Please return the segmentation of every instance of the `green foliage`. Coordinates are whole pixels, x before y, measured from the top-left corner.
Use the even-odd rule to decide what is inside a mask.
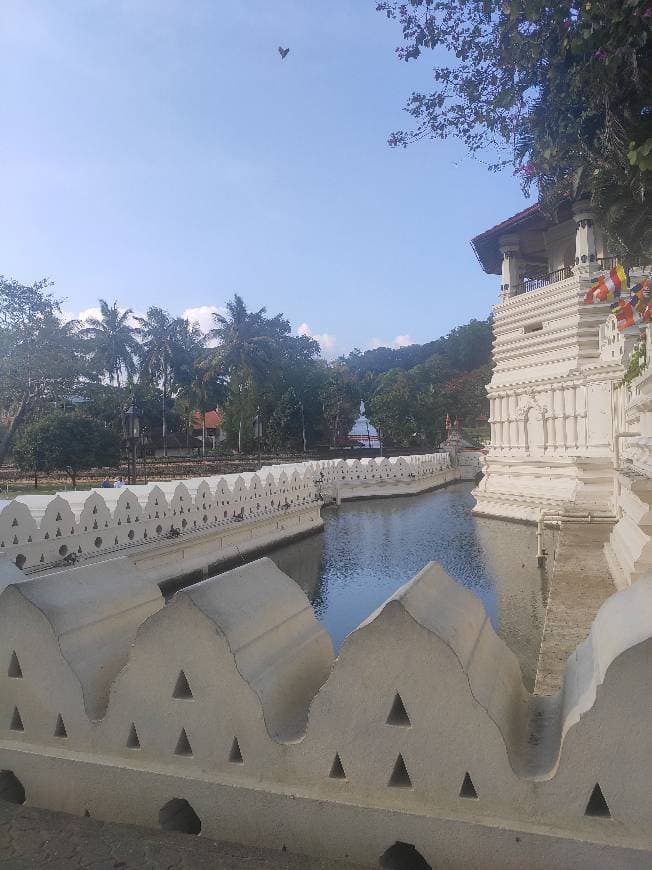
[[[120,453],[118,436],[110,429],[104,427],[97,421],[74,414],[70,415],[58,413],[44,418],[25,427],[16,440],[13,453],[15,462],[22,471],[39,472],[65,471],[71,478],[74,487],[76,483],[76,476],[80,470],[105,466],[113,466],[118,463]]]
[[[632,351],[629,361],[627,370],[623,378],[623,383],[630,383],[641,374],[642,374],[646,366],[647,362],[646,345],[644,339],[636,345]]]
[[[301,420],[301,409],[299,401],[293,389],[289,388],[280,397],[276,403],[267,427],[267,443],[272,450],[278,452],[284,449],[301,450],[302,425]]]
[[[228,448],[252,453],[259,448],[252,421],[258,413],[263,424],[262,448],[278,452],[342,445],[357,415],[360,398],[367,399],[372,421],[384,430],[388,440],[398,445],[433,445],[441,439],[446,411],[472,424],[484,406],[484,364],[489,359],[492,339],[490,321],[473,321],[432,342],[397,350],[382,348],[362,354],[359,350],[329,365],[319,355],[319,345],[310,337],[292,335],[289,322],[280,313],[269,317],[264,308],[252,312],[237,294],[227,305],[226,314],[216,316],[216,328],[206,337],[197,327],[153,305],[133,328],[128,311],[100,300],[101,318],[86,324],[60,322],[58,301],[50,295],[47,281],[28,286],[0,279],[0,381],[3,409],[10,421],[4,440],[5,447],[22,427],[26,427],[16,443],[15,460],[26,470],[45,471],[66,468],[73,477],[79,469],[99,464],[103,437],[114,447],[122,435],[122,415],[133,394],[142,413],[142,427],[158,442],[159,433],[190,431],[206,411],[221,406]],[[73,395],[82,398],[81,414],[52,416],[53,407],[70,405]],[[206,347],[208,338],[218,346]]]
[[[62,323],[59,317],[59,301],[48,291],[52,283],[45,279],[28,286],[0,275],[0,409],[11,418],[11,423],[0,445],[0,465],[4,459],[16,432],[23,423],[57,402],[63,401],[75,393],[87,368],[82,351],[82,346],[73,323]]]
[[[461,2],[454,0],[378,0],[377,9],[399,21],[405,42],[397,51],[402,60],[416,59],[427,49],[435,50],[434,91],[412,94],[406,108],[416,122],[416,129],[391,134],[390,144],[403,145],[424,137],[458,136],[473,155],[487,150],[495,152],[493,169],[513,162],[526,194],[533,184],[549,209],[562,200],[589,193],[597,209],[598,217],[617,251],[642,256],[652,248],[652,212],[650,204],[650,142],[652,138],[652,14],[649,0],[490,0]]]
[[[362,374],[369,372],[382,373],[393,368],[410,369],[437,356],[442,361],[442,365],[447,363],[451,370],[464,371],[478,367],[490,359],[493,338],[490,318],[482,321],[473,319],[467,324],[454,329],[446,336],[421,345],[417,344],[397,349],[382,347],[363,352],[355,350],[341,360],[353,371]]]

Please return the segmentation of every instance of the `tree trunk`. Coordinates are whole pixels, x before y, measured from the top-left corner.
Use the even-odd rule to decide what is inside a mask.
[[[242,425],[243,421],[242,416],[242,410],[241,410],[239,422],[238,437],[238,453],[240,454],[242,451]]]
[[[206,414],[205,409],[202,405],[202,458],[205,458],[205,450],[206,428]]]
[[[20,425],[27,411],[28,405],[28,395],[24,394],[22,398],[18,409],[10,424],[9,428],[3,440],[0,444],[0,466],[3,464],[10,447],[13,442],[16,432]]]

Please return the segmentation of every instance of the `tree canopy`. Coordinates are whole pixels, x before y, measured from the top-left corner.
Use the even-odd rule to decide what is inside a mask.
[[[640,255],[652,250],[652,208],[650,204],[650,180],[652,172],[652,6],[645,0],[430,0],[378,0],[377,9],[400,23],[404,41],[396,53],[402,61],[416,60],[429,48],[435,55],[432,92],[414,92],[405,107],[416,123],[411,130],[392,133],[389,144],[403,146],[422,137],[459,137],[471,154],[487,158],[493,169],[512,162],[527,194],[533,187],[551,212],[561,200],[590,195],[597,209],[598,219],[618,252]]]
[[[144,316],[134,317],[128,309],[99,299],[101,317],[84,322],[64,321],[48,280],[30,286],[0,278],[0,383],[3,421],[9,421],[2,448],[5,454],[15,439],[14,458],[21,468],[39,473],[64,469],[74,478],[79,470],[104,463],[121,440],[123,412],[133,394],[142,413],[142,427],[159,447],[159,432],[165,449],[167,432],[184,433],[187,446],[193,431],[201,430],[202,453],[212,446],[206,433],[205,414],[219,406],[226,440],[223,449],[245,452],[263,449],[278,452],[342,446],[364,398],[374,421],[383,429],[388,445],[432,447],[441,439],[445,413],[457,414],[471,426],[484,414],[484,395],[475,394],[468,384],[486,383],[491,349],[490,321],[473,321],[432,342],[399,349],[356,350],[332,363],[326,363],[314,338],[292,334],[290,323],[281,313],[268,314],[264,307],[253,311],[237,293],[227,304],[225,313],[215,316],[215,328],[207,332],[159,307],[151,306]],[[253,423],[255,418],[263,425],[260,443]]]
[[[62,413],[56,413],[27,425],[17,438],[13,453],[15,462],[21,470],[33,473],[57,471],[63,471],[70,476],[73,488],[76,484],[76,478],[79,471],[90,468],[116,465],[119,459],[120,441],[115,433],[91,419]]]

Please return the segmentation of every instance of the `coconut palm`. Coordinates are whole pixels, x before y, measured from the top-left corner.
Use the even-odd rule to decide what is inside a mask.
[[[129,322],[132,315],[132,309],[119,310],[116,300],[111,307],[104,299],[99,299],[100,311],[100,318],[88,318],[79,333],[91,344],[92,361],[98,372],[107,374],[110,384],[115,383],[120,388],[121,372],[126,372],[129,377],[136,373],[136,361],[139,355],[140,347],[136,337],[137,331]]]
[[[164,456],[167,456],[167,428],[166,417],[168,401],[176,383],[184,383],[184,370],[192,367],[192,345],[200,342],[201,332],[181,317],[171,317],[169,313],[160,307],[152,306],[147,309],[146,316],[134,318],[139,324],[137,331],[141,339],[142,376],[146,379],[161,386],[162,392],[162,435]]]
[[[277,374],[283,340],[291,331],[289,322],[280,314],[267,318],[265,308],[255,311],[249,311],[243,299],[237,294],[226,304],[227,316],[218,313],[213,314],[217,326],[208,334],[210,338],[217,340],[218,344],[207,362],[207,369],[228,376],[232,395],[238,399],[239,408],[238,451],[242,449],[242,432],[244,408],[252,391],[263,382],[269,383]]]

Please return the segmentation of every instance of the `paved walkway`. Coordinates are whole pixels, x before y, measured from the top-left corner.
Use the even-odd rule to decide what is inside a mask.
[[[535,694],[553,695],[561,688],[566,661],[577,645],[588,636],[591,625],[599,608],[606,599],[616,591],[604,555],[604,546],[612,529],[611,523],[564,523],[561,529],[546,613],[546,618],[535,684]]]
[[[233,870],[363,870],[358,866],[347,862],[323,861],[287,853],[250,849],[232,844],[218,843],[190,835],[167,833],[154,830],[108,823],[16,805],[0,800],[0,867],[4,870],[121,870]]]

